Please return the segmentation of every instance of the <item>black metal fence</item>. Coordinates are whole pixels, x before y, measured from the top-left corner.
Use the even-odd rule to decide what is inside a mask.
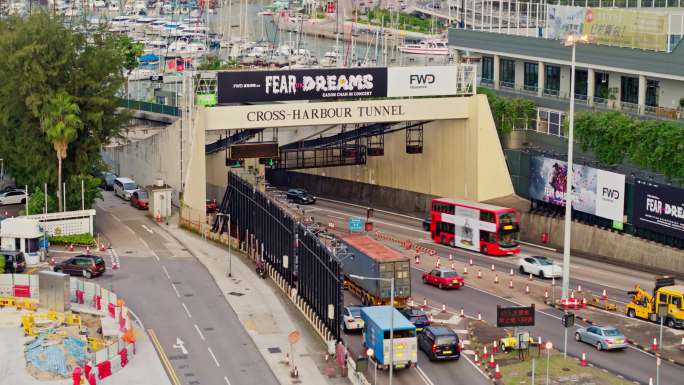
[[[300,302],[306,305],[299,308],[308,316],[313,316],[312,322],[324,338],[328,335],[336,340],[340,340],[340,328],[342,320],[342,269],[325,245],[306,227],[270,197],[236,174],[228,173],[228,187],[218,211],[226,216],[219,215],[214,223],[213,232],[228,232],[227,215],[230,215],[231,233],[239,239],[241,247],[250,254],[262,259],[277,276],[274,280],[281,279],[290,298],[300,306]]]

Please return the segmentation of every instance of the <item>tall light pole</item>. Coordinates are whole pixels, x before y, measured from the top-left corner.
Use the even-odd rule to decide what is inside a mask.
[[[354,278],[362,280],[390,281],[390,295],[390,345],[389,376],[389,380],[388,384],[392,385],[393,381],[393,371],[394,349],[393,341],[394,321],[394,311],[395,313],[394,304],[394,277],[390,278],[376,277],[368,277],[350,274],[350,278]]]
[[[574,110],[575,88],[575,61],[576,45],[579,43],[585,43],[589,40],[586,35],[581,37],[574,34],[570,34],[565,38],[564,45],[572,47],[571,66],[570,103],[569,112],[568,149],[568,155],[566,177],[565,206],[564,231],[563,264],[562,293],[562,298],[568,298],[569,286],[570,264],[571,232],[572,189],[573,181],[573,159],[574,125]]]
[[[231,216],[230,214],[220,213],[215,214],[220,217],[227,217],[228,237],[228,264],[226,272],[227,277],[232,277],[232,255],[231,248],[232,250],[231,233]]]

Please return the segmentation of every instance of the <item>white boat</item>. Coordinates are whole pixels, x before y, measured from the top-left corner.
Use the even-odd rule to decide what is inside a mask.
[[[325,52],[324,56],[320,61],[320,66],[323,67],[336,67],[338,64],[338,58],[340,57],[340,53],[336,51],[329,51]]]
[[[442,40],[432,39],[427,40],[423,40],[417,43],[410,44],[406,44],[398,46],[398,50],[403,53],[411,54],[426,55],[447,56],[449,53],[449,49],[446,41]]]

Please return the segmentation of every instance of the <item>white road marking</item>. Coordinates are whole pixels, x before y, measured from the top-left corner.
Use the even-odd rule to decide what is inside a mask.
[[[192,318],[192,316],[190,312],[189,311],[189,310],[185,304],[186,303],[182,303],[182,305],[186,313],[189,318]]]
[[[135,231],[133,229],[126,225],[127,226],[124,226],[127,230],[131,232],[132,234],[137,235]]]
[[[121,223],[121,221],[115,214],[111,214],[112,217],[117,221]]]
[[[169,280],[171,279],[170,274],[169,275],[168,271],[165,266],[162,265],[162,268],[166,276]]]
[[[158,263],[160,260],[160,259],[156,253],[152,250],[150,250],[152,254],[155,258]]]
[[[417,370],[419,375],[422,379],[427,385],[434,385],[434,384],[423,370],[417,365],[415,366]]]
[[[340,216],[332,215],[328,215],[329,218],[332,218],[341,220],[345,220],[345,218]]]
[[[145,225],[143,225],[145,224],[141,225],[147,232],[153,234],[154,232],[153,230],[149,228]]]
[[[175,344],[171,346],[176,349],[180,349],[184,355],[188,355],[188,350],[185,348],[184,343],[178,336]]]
[[[178,298],[180,298],[180,296],[179,292],[176,287],[176,285],[172,283],[172,285],[171,283],[172,287],[174,290]]]
[[[149,245],[147,243],[142,237],[139,237],[140,242],[143,243],[144,246],[149,249]]]
[[[224,376],[224,381],[225,381],[227,385],[232,385],[226,376]]]
[[[220,367],[220,363],[218,361],[211,348],[209,347],[208,346],[208,350],[214,361],[217,367]]]
[[[202,340],[203,341],[205,341],[205,338],[202,333],[197,324],[194,324],[194,327],[197,332]]]

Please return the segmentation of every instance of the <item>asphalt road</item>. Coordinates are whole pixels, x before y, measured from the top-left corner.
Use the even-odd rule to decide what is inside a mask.
[[[151,226],[143,211],[139,211],[107,191],[104,195],[105,201],[97,204],[96,229],[111,241],[114,252],[119,256],[121,268],[99,279],[101,284],[110,284],[113,290],[122,296],[139,317],[147,329],[153,329],[183,385],[260,385],[279,384],[274,375],[206,269],[175,240]],[[187,354],[177,345],[179,338],[182,342]]]
[[[584,290],[590,290],[599,293],[605,288],[610,297],[624,301],[628,300],[626,292],[636,281],[646,287],[652,287],[652,276],[620,267],[597,262],[574,258],[571,274],[579,278],[571,279],[571,287],[581,284]],[[574,342],[574,330],[568,330],[568,354],[575,357],[581,356],[582,352],[587,352],[593,364],[623,376],[627,380],[645,384],[649,384],[649,378],[655,378],[656,360],[654,356],[631,347],[623,351],[599,352],[589,345]],[[495,323],[496,305],[522,305],[468,286],[456,291],[442,291],[431,286],[424,286],[420,279],[421,271],[415,269],[412,273],[412,298],[426,298],[432,303],[446,304],[448,308],[457,309],[463,306],[468,314],[473,315],[481,313],[484,320]],[[373,221],[376,229],[412,239],[423,239],[425,244],[435,249],[443,256],[453,254],[455,260],[463,262],[471,258],[476,266],[489,267],[491,263],[495,263],[499,269],[514,267],[518,257],[490,257],[464,250],[438,245],[428,239],[428,233],[423,231],[419,219],[376,212]],[[319,200],[316,205],[305,207],[305,214],[314,216],[317,221],[325,223],[332,221],[338,226],[345,226],[349,216],[365,217],[365,208],[352,206],[343,203]],[[530,328],[531,333],[551,342],[562,350],[563,344],[563,330],[560,319],[561,312],[554,309],[538,309],[535,327]],[[679,384],[684,368],[663,362],[661,368],[661,385]],[[561,258],[559,254],[525,246],[522,254],[543,254],[555,259]],[[454,381],[453,374],[443,378]],[[577,327],[587,326],[577,321]],[[432,379],[435,384],[443,383]],[[424,370],[429,376],[432,372]]]

